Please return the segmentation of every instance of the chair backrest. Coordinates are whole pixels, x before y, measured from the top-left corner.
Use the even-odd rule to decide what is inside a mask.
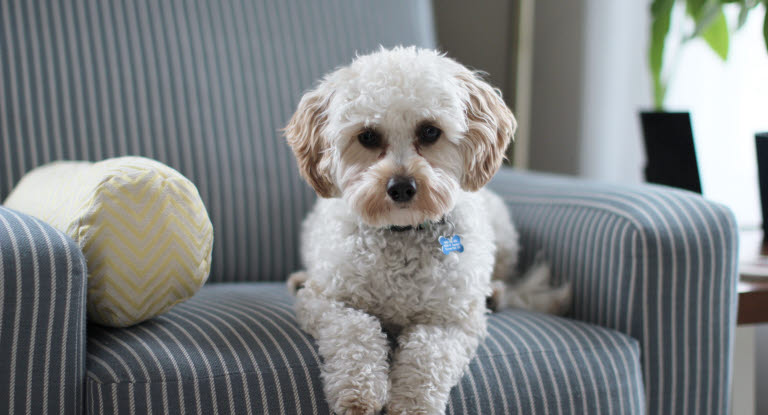
[[[298,237],[301,220],[315,199],[314,193],[300,180],[292,154],[277,130],[284,126],[303,92],[326,72],[351,60],[354,55],[385,46],[404,45],[435,46],[432,11],[429,0],[291,0],[106,1],[102,0],[62,1],[5,0],[0,7],[0,201],[25,172],[41,164],[60,159],[95,160],[124,155],[141,155],[157,159],[179,170],[197,185],[214,224],[215,239],[211,281],[283,280],[289,272],[299,268]]]

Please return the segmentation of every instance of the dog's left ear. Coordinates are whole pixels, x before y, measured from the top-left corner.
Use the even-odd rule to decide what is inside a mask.
[[[499,169],[505,157],[505,151],[517,127],[517,123],[512,113],[496,90],[474,73],[467,71],[457,75],[460,84],[468,93],[465,109],[467,127],[467,131],[461,145],[464,153],[464,175],[461,182],[462,188],[469,191],[476,191],[485,185]]]

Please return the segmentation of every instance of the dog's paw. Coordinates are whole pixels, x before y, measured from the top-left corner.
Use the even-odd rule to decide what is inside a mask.
[[[386,409],[386,415],[428,415],[429,413],[428,409],[415,407],[412,403],[410,405],[407,401],[398,399],[397,397],[393,397],[391,401],[387,404]]]
[[[372,415],[381,413],[384,404],[379,400],[361,396],[360,391],[349,391],[350,393],[346,396],[338,401],[334,406],[334,413],[338,415]]]

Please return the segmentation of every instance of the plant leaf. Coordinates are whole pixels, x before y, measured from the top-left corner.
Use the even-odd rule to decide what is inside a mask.
[[[742,28],[746,21],[750,11],[754,8],[762,3],[762,0],[739,0],[740,8],[736,30],[740,30]],[[724,0],[724,2],[730,2],[725,0]]]
[[[765,17],[763,29],[763,34],[766,48],[766,52],[768,52],[768,0],[764,0]]]
[[[708,0],[698,11],[696,15],[691,15],[696,23],[693,33],[688,36],[687,40],[693,39],[702,35],[714,22],[721,12],[720,7],[716,0]]]
[[[662,70],[664,50],[664,46],[670,26],[670,21],[674,0],[653,0],[651,7],[651,37],[649,47],[649,63],[654,85],[654,105],[657,110],[662,110],[666,90],[666,86],[662,79]]]
[[[741,5],[738,17],[737,30],[741,29],[745,23],[749,13],[750,9],[746,2],[742,2]]]
[[[695,19],[698,19],[699,14],[702,8],[706,1],[707,0],[686,0],[686,11],[689,15]]]
[[[729,48],[729,35],[728,28],[724,13],[723,13],[721,8],[716,17],[706,29],[702,32],[702,36],[707,43],[716,54],[724,61],[727,59]]]

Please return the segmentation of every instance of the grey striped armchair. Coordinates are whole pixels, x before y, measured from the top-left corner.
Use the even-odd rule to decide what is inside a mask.
[[[328,412],[319,379],[319,357],[312,339],[296,326],[291,299],[282,282],[299,264],[297,241],[299,223],[316,196],[301,182],[289,150],[276,131],[286,122],[302,92],[328,70],[351,59],[355,52],[398,44],[435,45],[431,5],[428,1],[262,0],[74,1],[1,0],[0,5],[0,201],[23,174],[35,166],[57,159],[97,159],[129,154],[153,157],[179,170],[198,186],[217,232],[210,281],[194,298],[145,323],[121,330],[86,324],[86,263],[77,246],[67,236],[36,219],[0,206],[0,413],[262,413],[311,414]],[[490,185],[506,199],[521,231],[525,267],[540,250],[554,266],[555,278],[574,282],[575,302],[570,319],[510,310],[490,315],[490,335],[451,396],[447,413],[515,414],[723,414],[729,406],[736,296],[737,231],[731,212],[694,194],[653,186],[615,186],[504,169]]]

